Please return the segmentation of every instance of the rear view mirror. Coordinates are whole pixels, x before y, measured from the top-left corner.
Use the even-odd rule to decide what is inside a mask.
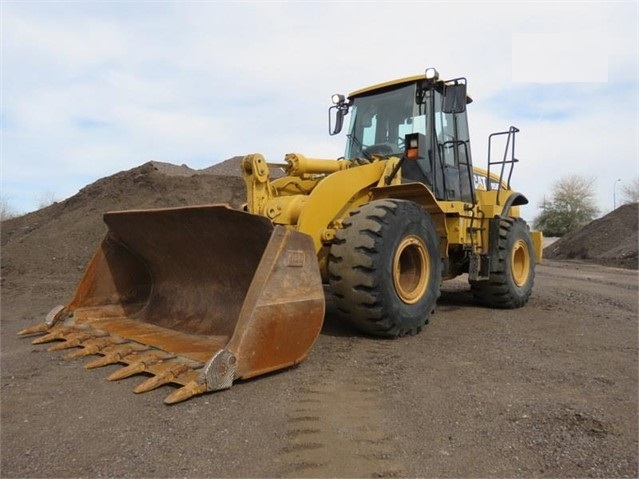
[[[465,111],[467,102],[466,87],[466,83],[459,83],[455,82],[454,84],[448,84],[444,86],[442,111],[445,113],[461,113]]]
[[[338,105],[334,105],[329,108],[329,135],[335,135],[341,132],[343,125],[344,117],[348,110]]]
[[[329,135],[337,135],[342,129],[345,116],[348,114],[350,103],[343,94],[334,94],[331,98],[333,105],[329,109]]]

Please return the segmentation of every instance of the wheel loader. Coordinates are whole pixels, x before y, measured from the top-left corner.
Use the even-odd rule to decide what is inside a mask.
[[[345,155],[337,159],[318,159],[291,152],[279,163],[270,163],[260,154],[249,154],[240,161],[247,192],[247,203],[239,210],[220,205],[108,212],[103,215],[108,229],[69,302],[52,310],[42,324],[20,331],[21,335],[36,335],[35,344],[57,341],[49,350],[74,349],[66,357],[99,356],[85,364],[86,369],[119,363],[125,366],[108,376],[111,381],[142,373],[148,377],[133,390],[140,393],[171,383],[178,386],[164,400],[169,405],[202,393],[230,388],[233,382],[293,366],[304,360],[321,330],[325,311],[325,293],[330,295],[341,318],[368,336],[395,337],[416,334],[426,325],[438,299],[441,282],[465,274],[477,303],[492,308],[518,308],[526,305],[533,287],[535,264],[541,261],[542,234],[529,229],[518,210],[529,201],[510,186],[514,164],[516,127],[489,136],[487,168],[473,168],[467,117],[467,79],[440,80],[438,71],[429,67],[424,73],[358,90],[347,96],[334,95],[328,118],[329,134],[338,134],[349,120]]]

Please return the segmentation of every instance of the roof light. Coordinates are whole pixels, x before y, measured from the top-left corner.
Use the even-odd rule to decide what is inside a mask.
[[[345,99],[345,96],[341,94],[333,94],[331,98],[333,104],[338,105],[344,103]]]
[[[435,82],[439,79],[439,75],[438,71],[434,68],[430,67],[425,70],[425,76],[426,80]]]

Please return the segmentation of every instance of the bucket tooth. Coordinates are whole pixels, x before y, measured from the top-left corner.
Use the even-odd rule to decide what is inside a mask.
[[[32,344],[36,345],[38,344],[42,344],[55,341],[60,339],[64,339],[64,337],[72,331],[67,328],[59,328],[47,334],[39,337],[33,340]]]
[[[123,358],[124,362],[131,364],[135,362],[142,362],[148,366],[152,365],[165,360],[174,359],[176,356],[173,354],[160,350],[144,350],[142,351],[136,351],[127,356]]]
[[[55,345],[48,348],[47,349],[48,352],[63,351],[61,350],[71,349],[78,346],[80,342],[81,341],[70,341],[66,341]]]
[[[83,366],[87,369],[92,369],[106,366],[112,364],[118,363],[122,357],[117,353],[112,353],[104,356],[100,358],[93,360]]]
[[[89,339],[81,344],[83,349],[76,351],[74,351],[64,356],[63,359],[71,359],[83,357],[100,353],[104,349],[110,346],[113,346],[124,342],[124,340],[117,339],[110,337],[103,338]]]
[[[192,381],[173,392],[166,397],[164,401],[165,404],[174,404],[189,399],[194,396],[205,393],[207,389],[206,383],[201,381]]]
[[[138,362],[132,363],[116,371],[107,377],[107,380],[114,381],[124,379],[129,377],[143,372],[146,370],[147,366],[144,362],[140,361]]]
[[[159,351],[135,352],[123,358],[123,361],[128,363],[128,365],[113,373],[107,377],[107,380],[112,381],[123,379],[143,372],[150,366],[175,357],[174,355],[158,350]]]
[[[45,323],[41,323],[30,327],[25,328],[21,330],[17,333],[19,336],[24,336],[36,334],[43,333],[49,330],[50,326]]]
[[[60,305],[53,308],[47,315],[44,323],[38,324],[21,330],[18,333],[19,336],[23,336],[46,332],[57,322],[62,318],[65,312],[65,306]]]
[[[124,356],[126,356],[137,350],[148,349],[148,347],[134,343],[129,343],[127,344],[117,345],[112,348],[101,358],[96,359],[84,365],[85,369],[93,369],[120,362]]]
[[[56,333],[50,333],[43,336],[37,338],[32,341],[33,346],[34,345],[42,344],[54,341],[60,338],[59,337]]]
[[[147,392],[161,386],[172,382],[180,375],[185,373],[191,369],[188,365],[179,363],[172,366],[166,370],[153,377],[152,377],[141,383],[134,389],[134,393],[140,393]]]
[[[164,374],[163,375],[157,376],[152,377],[139,384],[134,390],[135,393],[141,393],[150,391],[170,382],[172,381],[172,376]]]
[[[91,352],[91,351],[85,348],[79,350],[71,352],[64,356],[63,355],[63,359],[67,360],[74,359],[91,355],[96,353]]]
[[[85,332],[81,332],[77,333],[72,333],[67,336],[65,342],[51,346],[46,350],[50,352],[65,350],[80,346],[82,342],[90,338],[95,337],[93,334]]]

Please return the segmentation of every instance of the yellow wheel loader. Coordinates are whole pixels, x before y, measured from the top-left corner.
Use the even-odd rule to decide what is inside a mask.
[[[487,169],[473,168],[468,129],[466,79],[440,80],[438,72],[430,67],[425,73],[359,90],[347,96],[335,95],[329,113],[329,134],[338,134],[349,118],[345,157],[337,159],[316,159],[293,153],[286,155],[284,163],[268,163],[261,154],[246,155],[241,163],[248,199],[242,210],[220,205],[112,212],[103,215],[109,230],[88,266],[71,301],[52,310],[42,324],[20,331],[22,335],[42,334],[33,343],[58,342],[50,350],[78,348],[65,357],[100,356],[84,365],[88,368],[120,363],[126,366],[108,376],[112,381],[140,373],[150,376],[134,390],[142,393],[168,383],[179,385],[164,401],[172,404],[202,393],[229,388],[233,382],[295,365],[305,358],[321,330],[325,308],[324,290],[330,291],[340,316],[365,334],[388,337],[416,334],[427,322],[440,294],[440,282],[466,273],[473,295],[481,305],[498,308],[519,308],[528,302],[533,285],[535,264],[541,261],[541,233],[529,230],[518,210],[528,199],[511,188],[516,127],[490,135]],[[284,170],[285,175],[274,178],[273,169]],[[498,142],[504,150],[494,154]]]

